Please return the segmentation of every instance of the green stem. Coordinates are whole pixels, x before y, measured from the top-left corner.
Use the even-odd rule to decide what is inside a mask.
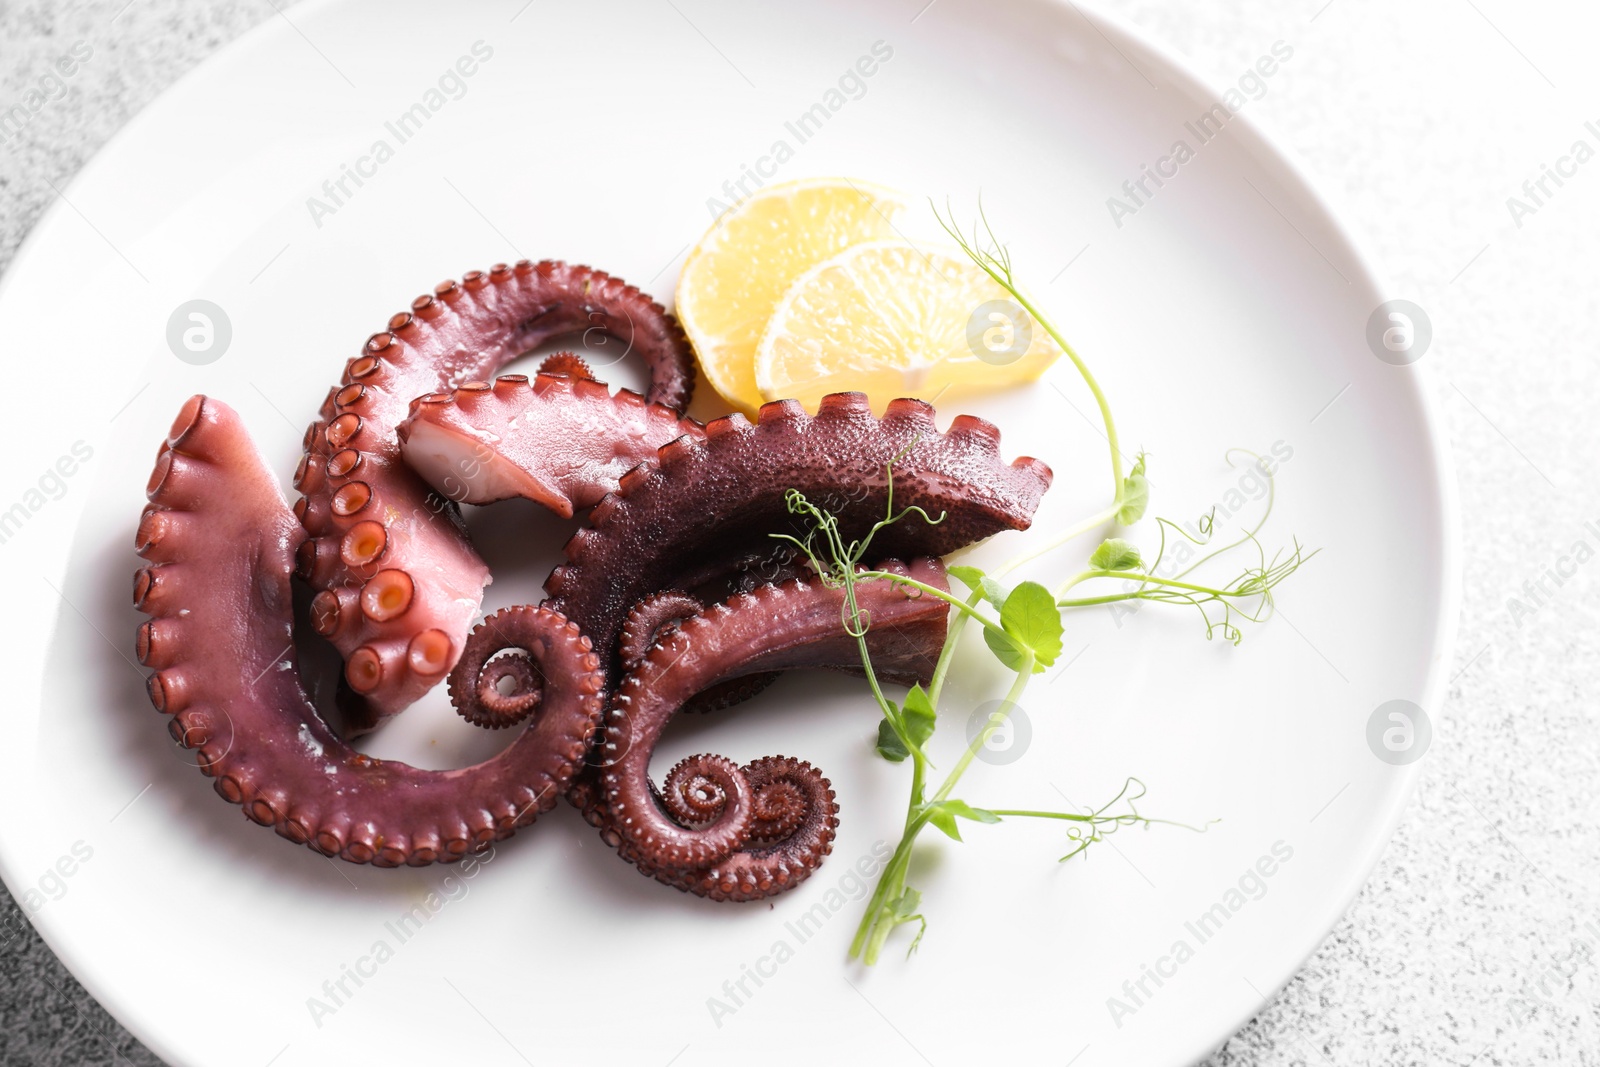
[[[1023,660],[1017,676],[1002,702],[1001,707],[967,747],[961,758],[950,772],[930,803],[937,803],[946,799],[979,751],[998,727],[1003,724],[1017,704],[1033,673],[1035,658],[1031,650],[1018,648]]]
[[[1056,601],[1058,607],[1065,608],[1077,608],[1115,603],[1143,598],[1140,591],[1117,594],[1109,594],[1095,597],[1062,599]]]
[[[1065,593],[1078,584],[1095,578],[1118,577],[1130,580],[1137,580],[1142,586],[1151,585],[1181,589],[1217,597],[1235,596],[1244,597],[1259,595],[1260,590],[1223,590],[1174,579],[1163,578],[1143,572],[1092,569],[1084,571],[1065,582],[1055,593],[1059,605]],[[1129,598],[1140,595],[1136,592],[1123,594],[1121,598]],[[1097,598],[1093,598],[1095,602],[1105,602]]]
[[[915,800],[908,810],[906,826],[901,839],[882,875],[859,924],[849,952],[850,958],[861,958],[869,965],[875,963],[884,940],[895,925],[891,900],[898,900],[903,890],[913,844],[926,818],[920,814],[922,808],[918,784],[914,786]]]
[[[1093,815],[1085,815],[1055,812],[1018,809],[988,809],[994,814],[1000,816],[1040,818],[1055,819],[1082,822],[1092,822],[1099,816]]]
[[[1119,480],[1116,497],[1111,505],[1075,524],[1055,539],[1040,547],[1017,557],[997,568],[993,573],[997,576],[1002,576],[1017,568],[1061,547],[1072,540],[1115,518],[1122,508],[1122,484]]]
[[[965,601],[942,589],[897,573],[880,571],[865,571],[857,575],[857,579],[883,579],[913,588],[942,600],[969,616],[975,619],[986,627],[1010,639],[1002,627],[976,610],[976,604],[981,601],[981,594],[976,601]]]
[[[1109,449],[1113,480],[1113,494],[1120,511],[1124,482],[1122,459],[1116,426],[1107,398],[1090,369],[1052,322],[1034,304],[1016,283],[1012,275],[1009,255],[989,225],[980,203],[979,212],[990,237],[999,249],[998,255],[979,250],[975,240],[969,243],[955,224],[953,211],[949,222],[939,215],[937,205],[933,203],[934,213],[941,226],[961,247],[971,260],[1012,296],[1017,302],[1046,332],[1069,358],[1092,393],[1102,418]]]
[[[927,691],[930,703],[936,708],[957,646],[968,619],[974,619],[987,628],[1009,639],[1002,627],[979,612],[976,607],[982,602],[982,593],[976,590],[964,601],[941,589],[896,573],[877,571],[862,572],[858,577],[890,580],[913,588],[942,600],[959,610],[956,618],[952,620]]]
[[[890,862],[881,885],[891,890],[867,916],[872,920],[865,931],[857,938],[864,941],[863,962],[868,965],[875,964],[888,937],[897,926],[893,903],[899,899],[903,890],[917,831],[908,831]]]
[[[905,878],[916,839],[927,823],[929,806],[946,799],[977,753],[1009,715],[1019,700],[1033,673],[1034,657],[1030,650],[1018,649],[1023,658],[1022,665],[998,712],[970,744],[931,802],[923,802],[923,767],[919,764],[914,765],[912,795],[902,838],[884,871],[864,913],[850,948],[850,958],[861,958],[868,966],[875,963],[887,938],[897,925],[893,904],[903,895]]]
[[[1113,481],[1116,495],[1120,498],[1124,479],[1121,455],[1115,423],[1108,401],[1089,368],[1051,322],[1041,313],[1018,287],[1012,286],[1010,290],[1017,301],[1045,330],[1071,360],[1093,395],[1102,417],[1110,450]]]
[[[1265,506],[1261,515],[1254,526],[1245,531],[1238,539],[1226,545],[1214,548],[1201,556],[1187,567],[1177,572],[1173,577],[1180,578],[1196,569],[1213,558],[1255,539],[1272,513],[1275,503],[1275,482],[1272,476],[1267,476],[1267,494]],[[1232,466],[1232,456],[1235,451],[1243,452],[1259,463],[1261,456],[1246,449],[1229,449],[1225,456]]]
[[[942,688],[954,657],[955,652],[968,620],[971,616],[969,612],[961,612],[951,621],[945,642],[935,667],[927,693],[931,704],[937,708]],[[964,604],[973,612],[982,601],[982,592],[975,590]]]

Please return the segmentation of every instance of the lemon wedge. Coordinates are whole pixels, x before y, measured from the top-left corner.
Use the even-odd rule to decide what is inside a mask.
[[[793,282],[774,310],[755,349],[756,386],[764,400],[794,398],[811,408],[827,393],[850,390],[866,392],[879,413],[895,397],[912,396],[932,401],[953,385],[987,390],[1037,379],[1063,352],[1016,300],[962,253],[920,249],[897,239],[857,244],[812,267]]]
[[[676,312],[694,347],[707,380],[731,404],[751,414],[764,401],[756,383],[755,352],[768,320],[793,281],[816,264],[857,243],[890,237],[894,232],[892,220],[907,207],[899,193],[866,183],[837,179],[804,179],[765,187],[721,216],[687,257],[675,292]]]

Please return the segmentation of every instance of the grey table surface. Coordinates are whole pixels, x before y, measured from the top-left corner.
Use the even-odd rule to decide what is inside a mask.
[[[1199,6],[1178,0],[1103,0],[1096,6],[1138,26],[1217,84],[1231,81],[1275,39],[1292,43],[1297,54],[1251,115],[1305,162],[1386,271],[1394,292],[1426,307],[1436,330],[1431,359],[1459,471],[1465,566],[1462,629],[1443,717],[1406,816],[1363,892],[1298,975],[1208,1061],[1207,1065],[1600,1064],[1600,807],[1593,787],[1600,751],[1593,683],[1600,661],[1593,565],[1561,577],[1553,568],[1600,524],[1600,491],[1591,473],[1600,451],[1600,420],[1596,420],[1600,167],[1561,162],[1580,140],[1600,147],[1600,70],[1591,53],[1600,18],[1578,5],[1500,0],[1229,0]],[[0,110],[19,100],[79,41],[91,54],[22,130],[0,136],[0,270],[88,157],[155,96],[216,49],[266,19],[292,17],[292,5],[161,0],[85,0],[74,4],[0,3]],[[78,985],[4,894],[0,906],[0,1063],[48,1065],[159,1064]],[[1547,165],[1574,173],[1538,189]],[[1428,552],[1396,530],[1397,551]]]

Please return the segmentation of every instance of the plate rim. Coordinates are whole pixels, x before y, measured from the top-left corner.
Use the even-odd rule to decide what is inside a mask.
[[[1427,665],[1423,690],[1417,702],[1435,725],[1443,721],[1446,675],[1454,660],[1459,633],[1464,571],[1461,550],[1459,484],[1452,449],[1434,387],[1438,373],[1425,357],[1395,370],[1405,375],[1406,386],[1415,396],[1437,477],[1432,488],[1438,493],[1442,537],[1438,559],[1441,595],[1434,621],[1437,637]],[[1229,128],[1242,127],[1253,140],[1246,150],[1279,166],[1298,187],[1297,192],[1325,219],[1362,275],[1360,279],[1375,296],[1395,291],[1370,248],[1370,240],[1347,220],[1356,216],[1273,127],[1256,112],[1238,111],[1229,119]],[[1288,974],[1274,981],[1262,1001],[1239,1018],[1218,1039],[1195,1052],[1192,1062],[1199,1062],[1216,1052],[1258,1015],[1304,970],[1308,960],[1321,948],[1369,881],[1377,864],[1387,850],[1417,788],[1426,758],[1395,768],[1399,781],[1391,791],[1392,802],[1335,895],[1341,903],[1297,957]],[[1118,15],[1093,8],[1086,9],[1072,0],[1043,0],[1051,5],[1070,7],[1092,25],[1120,36],[1126,46],[1149,54],[1210,98],[1221,99],[1208,79],[1199,74],[1185,56]]]
[[[1441,585],[1431,648],[1418,703],[1436,725],[1443,721],[1448,669],[1453,664],[1459,632],[1463,577],[1459,485],[1453,454],[1435,389],[1438,373],[1425,357],[1398,369],[1420,412],[1441,522],[1436,570]],[[0,278],[0,307],[18,278],[28,272],[37,250],[70,212],[70,194],[98,179],[108,160],[126,141],[137,140],[152,121],[152,113],[219,67],[233,63],[283,38],[289,31],[269,17],[214,51],[163,89],[98,147],[29,229]],[[1341,244],[1362,285],[1376,297],[1393,291],[1365,235],[1348,220],[1359,217],[1278,133],[1271,121],[1239,110],[1229,120],[1229,129],[1242,131],[1240,150],[1263,164],[1278,168],[1303,208],[1313,209]],[[1290,984],[1337,926],[1367,883],[1405,814],[1426,762],[1424,758],[1396,769],[1389,803],[1333,897],[1338,905],[1306,929],[1316,928],[1283,976],[1274,979],[1266,997],[1193,1050],[1186,1063],[1205,1059],[1236,1035]],[[1215,87],[1183,54],[1122,16],[1071,0],[1009,0],[1015,8],[1069,9],[1116,48],[1120,45],[1165,67],[1172,81],[1208,99],[1221,99]],[[164,1035],[125,1003],[118,990],[102,979],[86,960],[61,951],[61,913],[41,911],[26,918],[65,969],[108,1013],[164,1062],[186,1067]],[[0,878],[14,896],[22,871],[0,823]],[[295,10],[311,17],[349,0],[302,0]],[[70,562],[70,552],[61,561],[64,570]]]

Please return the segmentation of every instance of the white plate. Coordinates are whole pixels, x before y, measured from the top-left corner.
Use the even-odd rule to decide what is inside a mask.
[[[23,615],[8,637],[8,743],[0,749],[0,854],[5,878],[54,949],[119,1019],[172,1064],[459,1062],[804,1060],[822,1053],[894,1063],[1076,1058],[1076,1065],[1183,1064],[1219,1043],[1290,976],[1347,905],[1385,841],[1415,774],[1368,749],[1368,718],[1392,698],[1437,709],[1454,620],[1452,483],[1417,373],[1376,359],[1364,334],[1383,293],[1322,201],[1252,126],[1247,107],[1118,227],[1106,201],[1161,158],[1218,96],[1130,32],[1067,5],[892,2],[762,7],[710,0],[602,5],[371,3],[299,6],[216,56],[143,113],[82,173],[30,239],[0,294],[14,371],[0,504],[26,513],[1,555]],[[965,845],[929,840],[915,874],[932,927],[910,963],[894,947],[871,973],[844,960],[860,902],[849,902],[802,945],[787,925],[852,882],[851,865],[897,835],[907,774],[870,754],[875,716],[858,681],[791,677],[753,706],[677,734],[663,758],[706,747],[743,760],[778,751],[813,759],[834,779],[844,814],[837,849],[818,876],[771,906],[720,907],[643,880],[562,807],[465,882],[443,869],[383,871],[331,862],[244,821],[173,748],[132,664],[131,537],[155,446],[184,397],[203,390],[238,407],[287,484],[302,429],[346,358],[393,311],[438,279],[522,255],[592,262],[667,297],[683,250],[709,223],[708,202],[783,139],[793,150],[776,175],[855,174],[974,210],[978,190],[1020,269],[1101,376],[1129,447],[1150,450],[1156,512],[1190,521],[1241,483],[1223,450],[1287,448],[1268,544],[1299,538],[1324,551],[1282,589],[1282,613],[1235,648],[1204,640],[1192,615],[1151,606],[1126,619],[1099,608],[1070,617],[1068,654],[1084,653],[1028,694],[1032,746],[1011,767],[978,766],[961,790],[975,804],[1043,807],[1108,798],[1128,773],[1149,783],[1148,812],[1217,826],[1123,835],[1085,860],[1058,867],[1063,835],[1051,823],[972,828]],[[1003,560],[1106,499],[1104,447],[1084,388],[1063,365],[1040,387],[962,404],[1002,425],[1006,452],[1043,456],[1058,474],[1034,532],[984,545],[981,560]],[[493,604],[531,599],[567,528],[512,509],[533,547],[495,538]],[[483,743],[433,698],[374,745],[386,754],[459,762]],[[232,321],[232,346],[209,366],[180,363],[165,343],[168,315],[194,297],[216,302]],[[966,709],[998,694],[981,650],[968,650],[935,758],[953,759]],[[491,51],[405,145],[384,125],[420,102],[479,40]],[[803,145],[789,127],[879,42],[892,51]],[[306,202],[381,139],[397,150],[332,213],[314,220]],[[783,940],[795,953],[720,1018],[710,1004]],[[357,964],[372,975],[319,1024],[307,1002]],[[388,926],[433,890],[448,902],[403,945]],[[1228,892],[1275,846],[1293,855],[1236,901]],[[1202,944],[1188,925],[1220,902],[1230,919]],[[93,455],[58,480],[45,473],[78,442]],[[1036,568],[1044,578],[1067,574],[1079,549]],[[394,951],[380,966],[361,962],[382,940]]]

